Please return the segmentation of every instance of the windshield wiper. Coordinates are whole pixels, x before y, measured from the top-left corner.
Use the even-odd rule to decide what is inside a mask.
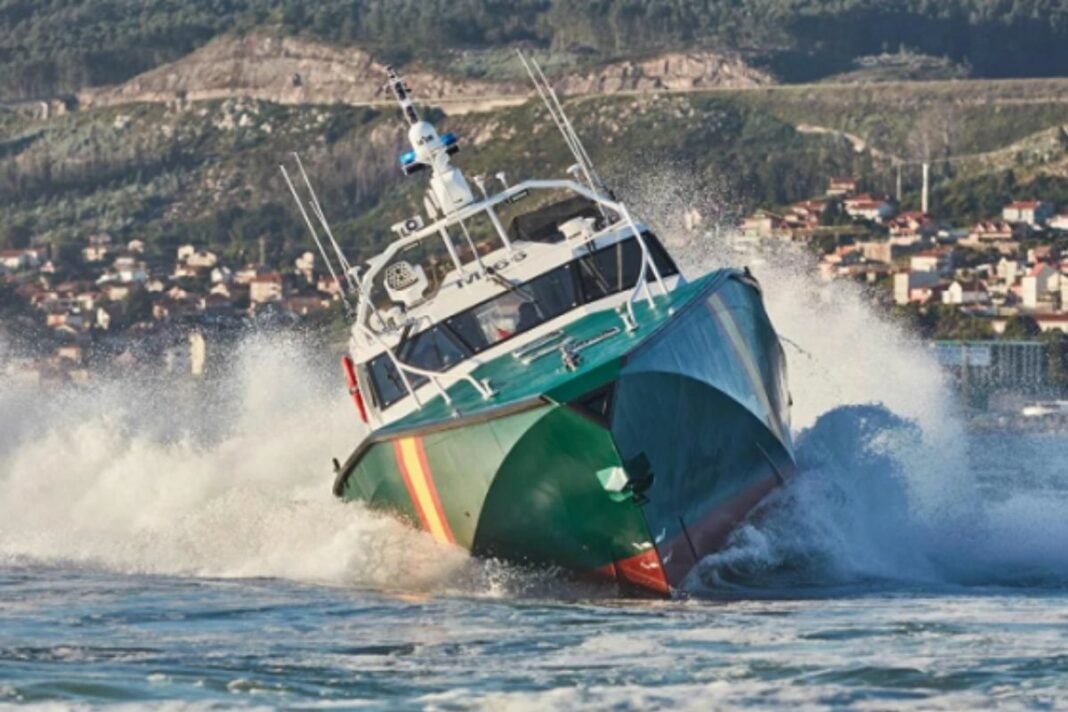
[[[536,300],[530,292],[528,288],[523,285],[518,285],[497,272],[493,267],[487,266],[485,269],[486,273],[497,283],[509,291],[518,295],[527,301],[536,303]]]
[[[395,348],[395,353],[398,359],[404,362],[403,353],[415,324],[415,321],[409,321],[404,327],[397,345]]]

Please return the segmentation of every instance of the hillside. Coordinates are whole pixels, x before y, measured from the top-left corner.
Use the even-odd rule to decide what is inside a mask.
[[[362,49],[337,47],[298,38],[252,33],[239,37],[219,37],[189,55],[141,74],[117,86],[87,88],[77,94],[77,108],[147,102],[162,103],[233,98],[251,98],[282,104],[310,104],[391,105],[393,100],[384,92],[385,63]],[[774,83],[769,75],[751,68],[735,56],[693,51],[611,63],[559,78],[556,88],[569,94],[608,94],[617,92],[752,87]],[[493,81],[458,77],[426,66],[410,66],[405,76],[409,83],[420,88],[420,96],[457,112],[469,108],[485,108],[523,102],[532,91],[527,80]],[[514,55],[509,57],[509,65],[521,67]]]
[[[500,67],[500,55],[517,44],[554,53],[556,69],[567,72],[669,52],[707,51],[744,53],[750,63],[786,82],[809,81],[864,69],[872,56],[903,50],[935,58],[979,78],[1068,75],[1068,11],[1060,0],[807,0],[676,0],[670,3],[651,0],[450,0],[235,0],[0,0],[0,101],[45,99],[94,87],[115,85],[185,56],[221,36],[263,32],[324,42],[339,48],[356,47],[396,64],[431,62],[464,79],[480,78]]]
[[[1035,185],[1068,201],[1062,126],[1068,123],[1068,80],[953,82],[867,86],[827,85],[722,89],[689,88],[675,93],[621,92],[618,96],[574,95],[569,101],[572,118],[601,167],[632,200],[662,211],[681,213],[688,200],[709,210],[736,213],[761,205],[776,206],[820,192],[828,175],[850,173],[865,176],[866,190],[892,192],[896,175],[894,159],[916,160],[926,153],[935,163],[934,209],[941,217],[969,219],[1013,196],[1029,197]],[[233,256],[252,254],[263,236],[276,257],[304,248],[305,240],[276,169],[292,149],[301,151],[348,246],[364,254],[387,237],[386,226],[407,213],[421,181],[404,181],[394,163],[402,147],[402,127],[393,107],[285,104],[246,98],[101,106],[46,118],[0,110],[0,200],[8,207],[0,217],[0,245],[13,245],[35,240],[74,250],[90,234],[103,230],[122,238],[144,237],[158,255],[186,240],[209,244]],[[472,173],[506,170],[513,178],[560,171],[568,164],[563,145],[539,104],[529,102],[474,114],[430,112],[443,126],[462,136],[461,164]],[[659,207],[651,183],[669,183],[678,203]],[[904,170],[905,191],[916,193],[918,168]]]

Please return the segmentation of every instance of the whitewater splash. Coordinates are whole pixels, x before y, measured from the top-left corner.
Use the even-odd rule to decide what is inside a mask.
[[[331,455],[344,456],[361,436],[359,423],[343,388],[333,379],[324,378],[307,365],[316,361],[299,341],[266,336],[249,338],[239,349],[229,378],[218,388],[192,393],[186,388],[142,381],[100,384],[90,389],[44,394],[0,388],[0,560],[84,564],[128,572],[227,577],[268,576],[310,581],[423,590],[477,575],[464,555],[444,549],[391,519],[336,501],[331,494]]]
[[[443,548],[392,519],[332,498],[329,457],[344,457],[363,435],[338,373],[319,373],[317,357],[297,340],[260,336],[245,340],[220,387],[207,389],[138,380],[41,395],[0,384],[0,562],[75,563],[129,572],[222,577],[266,577],[405,590],[511,594],[525,587],[514,571]],[[1052,493],[1007,488],[993,497],[979,485],[970,467],[965,435],[939,370],[926,350],[869,307],[859,287],[818,282],[811,257],[799,253],[762,255],[753,269],[764,286],[769,313],[786,340],[802,474],[738,531],[724,551],[707,559],[694,578],[694,588],[831,586],[879,581],[931,584],[980,584],[1068,580],[1068,526],[1063,520],[1068,474]],[[684,246],[693,270],[735,259],[721,242],[697,239]]]

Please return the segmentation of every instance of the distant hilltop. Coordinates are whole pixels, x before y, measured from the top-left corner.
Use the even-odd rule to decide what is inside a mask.
[[[382,91],[386,64],[360,48],[338,47],[303,39],[262,34],[220,37],[181,59],[150,70],[119,85],[83,89],[77,96],[77,106],[84,108],[133,103],[165,103],[236,98],[250,98],[291,105],[304,103],[366,105],[392,102]],[[566,76],[556,82],[557,89],[569,95],[691,90],[713,88],[747,88],[775,84],[770,74],[749,66],[739,56],[705,51],[676,52],[610,63]],[[458,110],[489,109],[526,100],[531,90],[527,81],[491,81],[458,77],[417,66],[407,71],[408,81],[425,100]]]

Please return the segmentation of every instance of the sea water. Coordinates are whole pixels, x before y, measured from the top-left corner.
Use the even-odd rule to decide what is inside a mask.
[[[255,334],[244,340],[223,378],[197,387],[139,377],[44,393],[0,381],[0,705],[201,709],[237,707],[439,709],[865,708],[870,709],[1062,708],[1068,706],[1068,442],[1064,435],[973,432],[928,350],[872,310],[857,287],[813,282],[810,264],[775,260],[754,265],[788,350],[800,475],[764,503],[719,552],[703,561],[678,601],[620,600],[613,589],[469,558],[378,514],[332,498],[330,457],[344,457],[362,435],[339,375],[317,367],[318,356],[297,340]]]

